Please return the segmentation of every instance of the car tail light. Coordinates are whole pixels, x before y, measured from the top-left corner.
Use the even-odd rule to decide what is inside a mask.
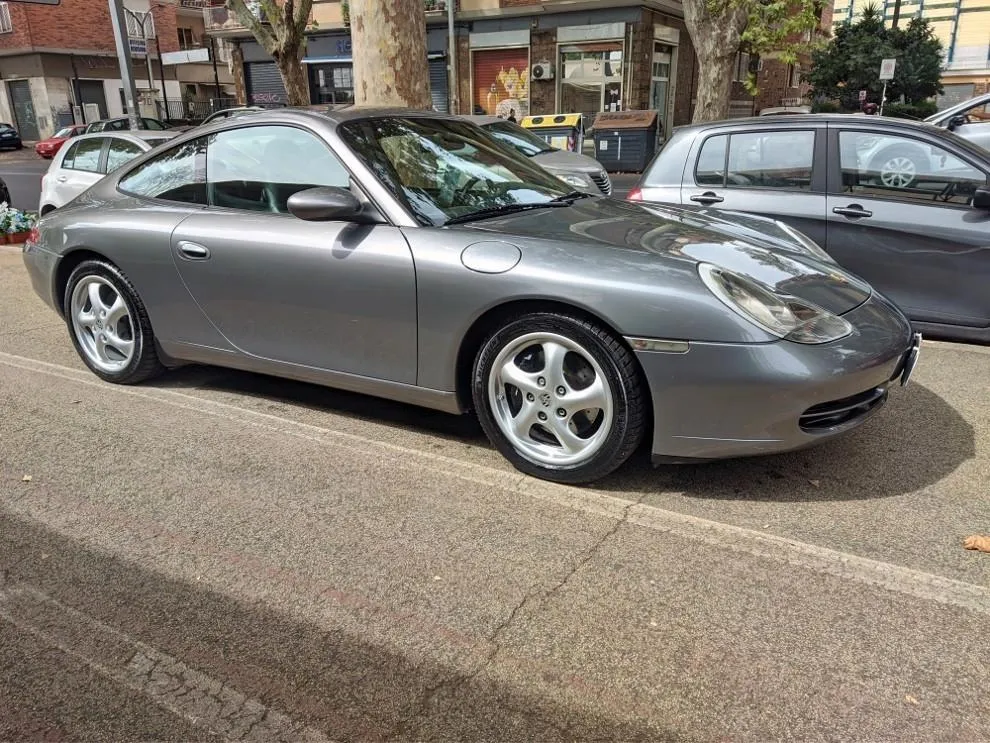
[[[40,232],[38,227],[34,225],[29,232],[24,244],[38,244],[40,241]]]
[[[626,195],[626,200],[633,201],[643,201],[642,191],[639,187],[635,187]]]

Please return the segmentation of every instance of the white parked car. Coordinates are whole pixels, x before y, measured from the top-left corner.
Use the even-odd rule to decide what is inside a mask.
[[[984,149],[990,150],[990,93],[970,99],[939,112],[925,119],[926,122],[945,128],[964,138],[968,139]]]
[[[140,131],[115,131],[81,135],[74,138],[56,153],[46,174],[43,178],[39,208],[39,214],[43,215],[66,204],[100,180],[108,173],[123,165],[135,157],[176,136],[179,132],[138,130]]]

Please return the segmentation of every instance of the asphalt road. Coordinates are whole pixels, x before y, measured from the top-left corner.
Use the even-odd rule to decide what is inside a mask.
[[[563,488],[518,475],[492,450],[472,421],[302,384],[213,368],[189,367],[137,388],[101,384],[77,359],[62,323],[32,294],[16,248],[2,247],[0,265],[0,740],[598,740],[729,741],[801,740],[990,741],[990,555],[962,549],[965,535],[990,532],[990,416],[990,349],[927,342],[912,385],[896,390],[883,413],[845,440],[796,454],[702,466],[650,469],[644,453],[597,488]]]
[[[21,210],[34,211],[38,210],[41,188],[41,178],[47,171],[51,161],[40,158],[32,151],[26,149],[15,153],[8,152],[0,154],[0,176],[7,185],[11,196],[11,205]]]
[[[11,195],[12,206],[24,210],[36,211],[39,207],[41,187],[41,179],[52,162],[41,158],[26,149],[18,153],[0,153],[0,177],[6,182]],[[613,183],[613,195],[623,199],[639,177],[635,174],[613,174],[611,178]]]

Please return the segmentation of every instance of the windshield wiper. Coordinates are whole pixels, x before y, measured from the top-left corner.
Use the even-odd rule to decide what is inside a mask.
[[[561,196],[555,198],[550,202],[557,204],[557,203],[570,204],[577,200],[586,198],[590,198],[594,195],[592,194],[580,191],[572,191]]]
[[[559,201],[555,199],[550,201],[539,203],[503,205],[484,209],[453,217],[445,221],[443,225],[449,225],[462,223],[515,213],[534,209],[564,207],[569,206],[570,202]]]

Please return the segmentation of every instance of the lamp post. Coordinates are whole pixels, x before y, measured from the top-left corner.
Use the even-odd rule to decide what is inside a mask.
[[[147,66],[147,72],[149,92],[154,102],[153,69],[149,46],[149,37],[146,31],[145,25],[152,17],[150,11],[142,16],[125,7],[124,11],[132,18],[139,28],[141,36],[145,44],[145,54]],[[164,91],[164,78],[163,80],[163,93]]]
[[[139,116],[136,87],[133,74],[124,8],[121,0],[108,0],[110,13],[125,97],[128,104],[128,117],[130,129],[135,130],[139,129]]]

